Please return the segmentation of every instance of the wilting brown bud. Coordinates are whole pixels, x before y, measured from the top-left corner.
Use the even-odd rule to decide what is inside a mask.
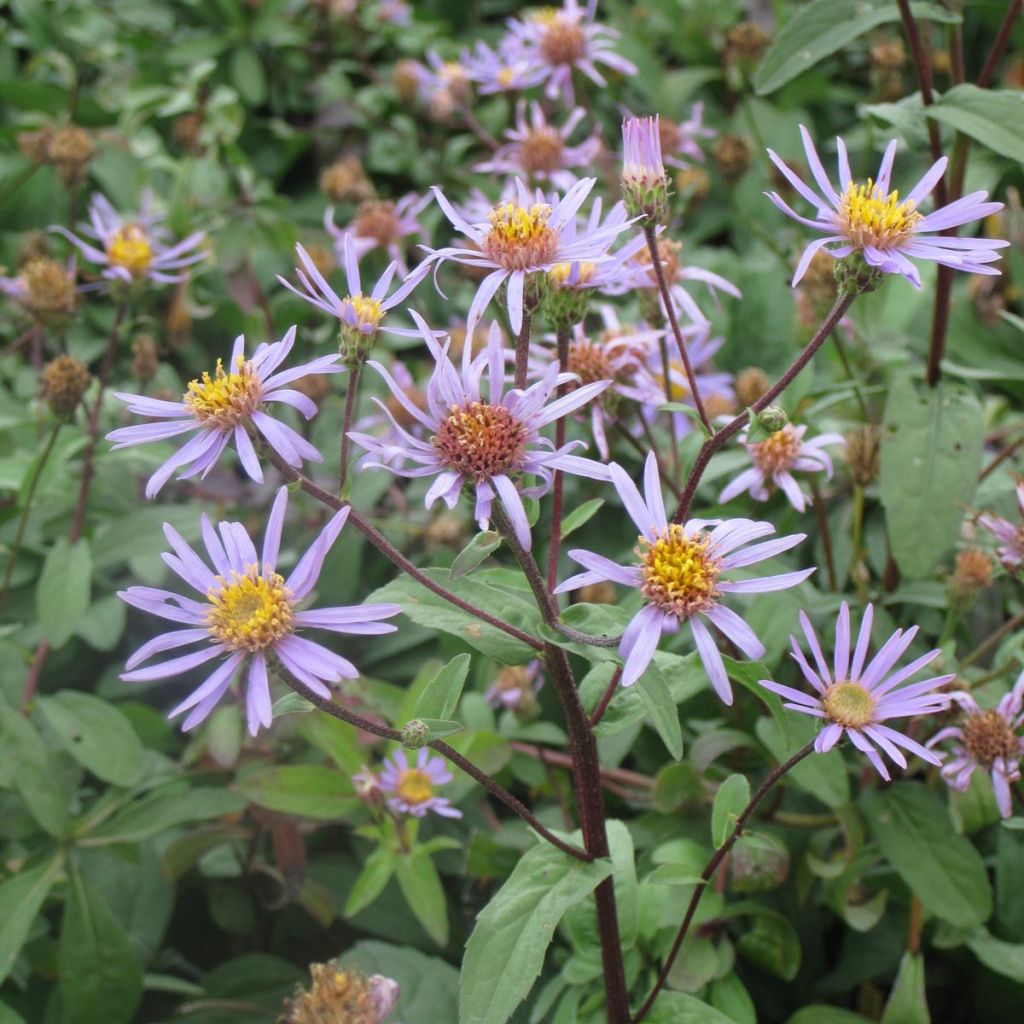
[[[616,588],[611,582],[603,581],[586,585],[576,591],[580,601],[584,603],[601,604],[616,604],[618,600]]]
[[[156,374],[159,364],[158,348],[155,340],[148,333],[136,337],[132,344],[132,373],[135,378],[144,383],[152,379]]]
[[[361,162],[357,156],[351,155],[339,158],[321,171],[319,182],[320,190],[333,202],[361,202],[372,198],[374,194],[373,186],[367,178]]]
[[[693,204],[699,203],[706,198],[710,190],[710,177],[703,168],[691,167],[678,170],[674,176],[674,181],[676,192],[684,201]]]
[[[41,321],[48,322],[65,318],[74,312],[77,300],[74,280],[65,265],[46,257],[32,260],[25,264],[18,275],[18,299],[26,310]]]
[[[409,104],[417,98],[422,74],[422,67],[415,59],[405,58],[396,63],[393,70],[393,80],[398,98],[402,103]]]
[[[736,181],[745,174],[750,165],[752,154],[752,148],[749,142],[742,136],[735,134],[728,133],[720,136],[714,143],[712,147],[712,156],[719,170],[725,179],[731,182]]]
[[[770,389],[771,382],[765,371],[757,367],[749,367],[741,372],[735,379],[734,386],[737,400],[741,407],[747,408],[753,405]]]
[[[799,285],[800,289],[805,292],[815,308],[823,306],[830,307],[834,301],[837,293],[837,287],[835,275],[836,265],[835,259],[820,250],[812,258]]]
[[[36,260],[47,258],[51,255],[51,250],[48,237],[44,231],[32,231],[25,234],[20,243],[18,251],[18,266],[22,267]]]
[[[399,985],[393,980],[379,975],[367,976],[358,971],[329,964],[311,964],[312,985],[308,991],[298,989],[293,998],[285,1002],[283,1015],[279,1019],[279,1024],[380,1024],[395,1006],[399,995]]]
[[[932,52],[932,67],[934,75],[949,75],[952,68],[952,60],[949,50],[936,50]]]
[[[771,40],[771,36],[756,21],[746,20],[730,28],[726,34],[726,44],[723,54],[725,66],[736,65],[749,72],[759,62]]]
[[[880,465],[880,433],[877,424],[868,423],[860,426],[845,435],[845,457],[855,482],[862,487],[870,484],[878,477]]]
[[[450,340],[449,345],[449,357],[458,365],[465,347],[467,334],[465,323],[449,326],[448,332]],[[485,348],[487,341],[487,332],[479,325],[475,328],[472,343],[472,355],[476,356]]]
[[[41,375],[41,394],[54,415],[62,419],[66,419],[72,416],[90,384],[91,376],[85,364],[75,357],[63,354],[46,364]]]
[[[714,393],[705,397],[703,403],[709,419],[714,420],[719,417],[728,415],[732,413],[734,409],[734,401],[725,394],[718,393]]]
[[[88,164],[95,152],[91,136],[83,129],[75,125],[66,125],[53,130],[49,145],[49,160],[56,168],[64,184],[69,187],[80,181]]]
[[[174,121],[172,127],[172,137],[174,142],[178,147],[186,152],[195,154],[201,151],[200,139],[203,120],[201,113],[196,110],[179,115]]]
[[[901,70],[906,65],[907,56],[903,41],[898,37],[879,37],[873,44],[870,50],[870,57],[872,65],[875,69],[891,72]]]
[[[970,602],[984,589],[991,584],[993,577],[993,562],[988,553],[979,548],[966,548],[958,553],[955,560],[955,570],[949,582],[953,596],[960,602]]]

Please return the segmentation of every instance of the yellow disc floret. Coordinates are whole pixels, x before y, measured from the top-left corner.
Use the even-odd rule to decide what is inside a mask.
[[[111,265],[125,268],[134,279],[143,276],[151,264],[154,256],[152,248],[145,232],[139,225],[127,224],[120,228],[109,240],[106,250],[108,259]]]
[[[706,609],[716,602],[717,595],[716,584],[722,568],[720,560],[710,554],[710,536],[702,530],[687,534],[680,524],[672,524],[652,543],[642,536],[638,552],[641,556],[642,594],[652,604],[683,619]]]
[[[206,371],[202,378],[191,381],[183,400],[198,420],[205,425],[227,428],[246,422],[262,402],[262,384],[250,365],[239,356],[234,372],[226,373],[219,359],[213,377]]]
[[[264,650],[292,631],[293,622],[291,596],[284,584],[283,578],[266,567],[261,573],[258,565],[252,565],[244,575],[233,571],[229,579],[217,576],[217,586],[208,591],[207,598],[211,606],[207,614],[207,623],[210,635],[233,650],[254,652]]]
[[[550,263],[557,251],[559,240],[558,232],[547,223],[553,209],[548,204],[536,203],[528,208],[512,202],[505,202],[494,208],[488,216],[492,227],[482,242],[482,250],[497,264],[509,270],[521,270],[534,268],[541,264]]]
[[[425,803],[433,797],[433,783],[427,772],[418,768],[410,768],[401,772],[395,788],[396,793],[407,805],[416,806]]]
[[[870,246],[882,249],[894,248],[904,242],[911,236],[923,216],[916,211],[916,203],[910,199],[900,203],[898,191],[893,191],[885,197],[871,178],[863,184],[850,183],[842,197],[838,213],[838,223],[841,230],[852,243],[858,247]]]
[[[858,681],[838,680],[828,688],[822,701],[822,706],[831,721],[847,728],[860,729],[874,721],[876,705],[875,697]]]
[[[363,333],[375,333],[384,315],[381,302],[358,293],[346,297],[343,301],[339,312],[341,318],[346,325],[355,328]]]

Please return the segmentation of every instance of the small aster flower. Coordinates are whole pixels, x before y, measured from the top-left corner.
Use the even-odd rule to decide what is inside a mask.
[[[946,740],[953,740],[952,758],[943,764],[940,774],[951,787],[961,792],[966,791],[976,768],[989,773],[1002,818],[1011,817],[1013,810],[1011,786],[1021,780],[1020,762],[1024,754],[1024,737],[1020,733],[1024,720],[1024,674],[1010,692],[1003,696],[996,708],[983,710],[969,693],[961,691],[950,694],[952,701],[967,714],[959,725],[942,729],[926,744],[930,748]]]
[[[143,194],[140,212],[135,218],[126,218],[117,212],[106,198],[98,193],[93,195],[89,209],[90,225],[82,229],[83,238],[58,225],[51,226],[50,230],[61,234],[74,244],[86,259],[104,267],[102,277],[130,284],[141,279],[162,283],[176,283],[185,279],[184,269],[201,261],[205,254],[197,250],[205,238],[205,232],[195,232],[176,244],[165,244],[166,233],[158,224],[163,218],[152,210],[152,195],[147,189]]]
[[[860,184],[852,179],[846,147],[842,139],[837,139],[840,192],[836,190],[827,175],[807,129],[800,126],[806,158],[821,195],[806,185],[774,151],[767,150],[772,161],[797,193],[817,209],[813,220],[800,216],[775,192],[766,194],[776,207],[801,224],[822,231],[826,235],[807,244],[791,283],[799,282],[814,255],[820,250],[837,259],[859,251],[867,263],[885,273],[899,273],[916,288],[921,288],[920,275],[910,258],[928,260],[974,274],[997,275],[1001,272],[988,265],[1000,258],[996,250],[1011,244],[1006,241],[941,235],[944,230],[980,220],[1004,208],[1002,203],[986,202],[987,192],[974,192],[925,216],[918,212],[919,205],[930,195],[946,169],[947,157],[937,160],[901,202],[899,191],[890,191],[890,179],[897,142],[893,139],[885,150],[877,177]]]
[[[415,766],[409,764],[405,751],[400,749],[386,759],[380,777],[381,790],[387,795],[387,805],[396,811],[421,818],[431,811],[443,817],[462,818],[462,812],[452,806],[449,799],[435,794],[435,787],[452,781],[453,775],[442,758],[431,756],[427,747],[419,749]]]
[[[628,225],[628,221],[608,225],[590,232],[576,233],[574,218],[596,183],[596,178],[586,178],[579,181],[555,204],[537,202],[520,180],[516,179],[516,200],[503,202],[492,209],[486,222],[470,223],[457,212],[439,189],[433,188],[439,204],[451,224],[476,245],[475,249],[450,247],[431,251],[425,263],[448,260],[492,271],[480,284],[467,316],[467,329],[471,332],[500,286],[507,282],[507,306],[512,330],[518,333],[522,325],[524,306],[523,292],[528,273],[548,271],[560,263],[603,260],[611,241]],[[573,226],[567,238],[566,225],[571,222]]]
[[[583,108],[574,108],[560,129],[549,123],[539,103],[531,101],[527,120],[525,100],[520,100],[517,106],[515,126],[506,132],[505,136],[509,141],[496,150],[490,159],[476,165],[474,170],[482,173],[523,175],[528,178],[549,181],[557,188],[570,189],[578,179],[571,169],[587,167],[592,163],[600,147],[599,138],[593,134],[577,145],[569,145],[569,139],[586,114]]]
[[[827,480],[831,477],[833,470],[831,457],[822,449],[828,445],[845,444],[843,436],[837,433],[826,433],[804,442],[807,426],[787,424],[762,440],[747,444],[745,431],[741,439],[753,461],[753,466],[743,471],[724,488],[718,498],[720,504],[727,502],[746,490],[756,501],[767,501],[772,488],[777,488],[785,494],[790,504],[800,513],[806,508],[806,497],[792,472],[824,472]]]
[[[664,118],[660,118],[659,127],[662,153],[666,164],[679,168],[686,168],[690,166],[689,160],[703,162],[705,157],[698,140],[715,138],[717,132],[703,125],[703,100],[693,104],[689,118],[679,122]]]
[[[546,76],[545,69],[524,58],[497,51],[481,41],[477,41],[472,52],[462,52],[461,64],[470,80],[474,82],[480,95],[520,92],[539,84]]]
[[[996,537],[1001,543],[997,548],[997,553],[1001,563],[1010,572],[1018,572],[1024,565],[1024,522],[1016,524],[987,512],[978,516],[978,523]],[[1017,484],[1016,493],[1022,517],[1024,521],[1024,480]]]
[[[592,0],[582,7],[577,0],[564,0],[563,7],[542,9],[507,23],[509,31],[503,48],[542,71],[546,94],[551,100],[560,97],[567,106],[572,106],[574,97],[572,71],[578,69],[600,88],[608,84],[596,65],[600,64],[624,75],[631,76],[638,72],[633,63],[613,51],[612,47],[620,33],[604,25],[595,22],[596,2]]]
[[[873,618],[873,605],[867,604],[851,660],[851,631],[849,606],[844,601],[837,619],[834,657],[831,669],[823,654],[818,639],[806,613],[800,612],[801,625],[816,666],[810,666],[795,636],[791,636],[792,656],[815,693],[809,694],[771,680],[761,680],[760,685],[784,698],[784,706],[828,722],[815,739],[815,751],[828,752],[846,732],[854,746],[866,755],[879,774],[887,781],[890,777],[878,750],[901,768],[908,767],[903,749],[933,764],[941,764],[941,759],[916,741],[884,724],[891,719],[913,717],[946,709],[950,698],[935,691],[955,677],[951,674],[933,677],[908,685],[902,685],[941,653],[936,648],[897,670],[896,665],[910,646],[919,627],[895,631],[871,660],[867,661]]]
[[[556,594],[609,580],[639,590],[645,603],[627,626],[618,649],[625,662],[621,684],[632,685],[649,666],[662,634],[677,632],[682,624],[688,622],[702,661],[716,692],[726,705],[732,703],[732,692],[722,658],[704,619],[716,627],[750,659],[760,658],[766,650],[747,623],[720,600],[729,593],[768,593],[792,587],[806,579],[814,570],[810,569],[739,580],[722,579],[724,572],[758,563],[792,548],[806,538],[804,534],[785,536],[737,550],[752,541],[774,532],[773,525],[744,519],[722,520],[691,519],[684,524],[670,523],[666,517],[656,456],[652,452],[646,460],[643,497],[625,470],[615,462],[609,466],[612,482],[640,534],[636,555],[640,562],[624,566],[590,550],[574,549],[568,555],[587,570],[561,583]]]
[[[292,406],[308,420],[316,414],[316,405],[310,398],[286,386],[307,375],[343,372],[337,354],[318,358],[287,370],[277,371],[294,347],[296,329],[293,325],[279,342],[261,344],[247,361],[244,356],[244,336],[236,337],[227,372],[219,359],[214,373],[192,381],[180,403],[126,393],[115,393],[131,412],[157,421],[120,428],[106,435],[116,449],[167,439],[191,432],[197,433],[155,471],[147,483],[146,496],[153,498],[176,470],[183,469],[179,479],[208,474],[232,439],[243,467],[251,479],[262,483],[263,475],[249,430],[257,432],[292,467],[300,467],[303,459],[318,462],[323,460],[319,452],[297,432],[269,415],[264,407],[277,402]]]
[[[400,992],[398,982],[380,975],[367,976],[356,970],[332,962],[323,964],[315,963],[310,965],[311,983],[308,991],[298,987],[293,997],[284,1003],[285,1015],[280,1018],[281,1024],[382,1024],[397,1004]]]
[[[334,207],[329,207],[324,213],[324,227],[334,240],[336,256],[339,262],[346,263],[346,238],[351,237],[356,259],[361,260],[363,256],[377,248],[382,248],[397,265],[399,275],[403,280],[410,274],[401,240],[415,237],[422,242],[426,242],[426,231],[417,219],[432,198],[428,195],[422,197],[412,192],[396,201],[370,199],[361,203],[351,224],[342,230],[334,222]]]
[[[251,735],[270,724],[269,660],[273,655],[292,676],[319,696],[331,697],[327,684],[360,675],[349,660],[298,634],[300,629],[315,628],[348,635],[373,635],[394,632],[396,627],[381,621],[399,614],[400,605],[383,604],[303,610],[297,607],[313,590],[327,555],[347,519],[347,508],[334,515],[285,580],[276,569],[288,497],[287,487],[278,491],[270,514],[260,555],[241,522],[221,522],[216,530],[205,515],[201,517],[202,536],[211,568],[168,523],[163,531],[174,552],[162,555],[165,563],[203,598],[199,601],[157,588],[131,587],[117,595],[131,606],[186,626],[148,641],[128,661],[122,679],[129,682],[146,682],[173,677],[218,658],[223,659],[208,679],[170,713],[171,717],[190,710],[182,728],[189,730],[209,716],[237,673],[246,663],[246,704],[248,728]],[[198,644],[200,649],[145,668],[136,668],[156,654]]]
[[[494,680],[485,693],[485,700],[496,709],[505,709],[526,717],[537,709],[536,695],[543,685],[543,675],[541,661],[534,659],[524,665],[504,666],[497,672]]]
[[[382,365],[372,360],[368,364],[381,376],[404,411],[424,428],[425,440],[402,428],[383,401],[374,399],[391,422],[396,442],[353,431],[348,435],[372,456],[361,464],[366,468],[383,468],[406,477],[435,477],[424,499],[428,509],[440,498],[453,509],[465,484],[475,491],[475,516],[482,530],[488,528],[494,498],[498,496],[522,546],[530,548],[530,531],[521,495],[538,498],[549,489],[554,469],[605,481],[608,472],[601,464],[571,454],[582,442],[571,442],[557,449],[539,433],[543,427],[581,407],[609,386],[608,380],[588,384],[548,404],[558,386],[575,380],[552,362],[542,379],[525,390],[505,390],[506,354],[499,326],[493,323],[486,350],[471,360],[465,357],[459,373],[422,318],[413,313],[436,364],[426,389],[427,409],[416,406]],[[537,476],[542,482],[536,486],[517,485],[514,477]],[[486,398],[482,386],[486,376]]]

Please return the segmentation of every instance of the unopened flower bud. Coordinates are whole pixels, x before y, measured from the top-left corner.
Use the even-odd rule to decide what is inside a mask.
[[[392,76],[398,98],[403,104],[408,104],[417,98],[421,80],[424,72],[421,63],[408,57],[395,63]]]
[[[401,743],[407,749],[416,750],[427,746],[430,738],[430,730],[428,725],[420,719],[412,719],[401,729]]]
[[[907,60],[906,50],[901,39],[896,36],[883,36],[875,40],[870,50],[871,65],[876,69],[889,72],[898,71],[905,67]]]
[[[669,183],[662,160],[659,121],[659,116],[642,118],[627,118],[622,126],[624,157],[621,186],[624,201],[628,214],[633,217],[643,216],[655,224],[665,224],[668,218]]]
[[[136,337],[132,343],[132,373],[135,378],[144,383],[152,379],[156,374],[159,364],[159,359],[157,345],[155,339],[147,333]]]
[[[335,202],[350,202],[357,203],[372,199],[374,193],[372,185],[366,176],[362,163],[357,156],[349,155],[340,158],[321,171],[319,182],[320,190],[330,199]]]
[[[356,970],[329,963],[310,965],[312,983],[308,992],[299,988],[292,999],[286,1001],[278,1024],[381,1024],[398,1002],[399,986],[394,980],[380,975],[367,976]]]
[[[883,270],[868,264],[860,251],[854,251],[848,255],[835,260],[834,273],[839,292],[848,296],[868,293],[878,289],[884,278]]]
[[[771,36],[754,20],[745,20],[730,28],[726,34],[726,45],[722,55],[725,67],[736,66],[747,74],[753,71],[771,41]]]
[[[783,407],[776,405],[769,405],[762,410],[757,415],[757,419],[760,426],[768,433],[774,433],[780,430],[789,423],[789,418]]]
[[[770,388],[771,382],[765,371],[758,367],[749,367],[739,373],[735,380],[734,387],[737,400],[742,407],[753,406]]]
[[[75,125],[65,125],[54,130],[49,140],[49,162],[55,166],[65,186],[69,187],[77,183],[82,179],[86,167],[93,156],[94,148],[90,135],[83,129]]]
[[[734,182],[740,179],[749,168],[752,156],[752,148],[749,142],[741,135],[727,133],[720,136],[714,143],[711,150],[712,156],[720,172],[727,181]]]
[[[61,355],[45,365],[41,375],[41,394],[54,415],[62,419],[67,419],[72,416],[90,384],[91,376],[85,364],[75,357],[68,355]]]
[[[585,319],[590,307],[592,289],[586,286],[586,281],[595,268],[597,264],[576,262],[556,264],[543,278],[544,285],[541,306],[545,318],[555,331],[569,329]]]
[[[846,434],[844,454],[854,480],[861,487],[867,486],[877,479],[880,469],[880,434],[878,426],[872,423],[866,423]]]

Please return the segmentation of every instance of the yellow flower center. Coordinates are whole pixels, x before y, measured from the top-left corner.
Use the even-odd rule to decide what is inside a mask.
[[[497,264],[509,270],[521,270],[535,268],[539,265],[551,262],[557,250],[559,241],[558,233],[547,224],[552,211],[550,205],[537,203],[527,208],[512,202],[506,202],[494,208],[488,216],[492,227],[482,242],[483,252]]]
[[[565,288],[574,264],[569,262],[559,262],[548,271],[548,281],[557,288]],[[578,268],[576,287],[582,286],[592,278],[599,264],[592,261],[582,261],[575,264]]]
[[[520,145],[520,159],[523,169],[530,174],[549,173],[561,167],[563,159],[564,145],[562,138],[556,130],[548,126],[530,129]]]
[[[506,89],[511,87],[514,76],[514,70],[510,67],[502,67],[497,74],[497,80],[499,85]]]
[[[292,609],[290,592],[286,588],[282,577],[266,566],[261,574],[258,565],[251,565],[243,576],[233,571],[229,581],[218,575],[216,587],[209,590],[206,596],[211,606],[207,613],[208,630],[214,638],[232,649],[253,652],[264,650],[292,631]]]
[[[680,524],[671,524],[653,544],[642,537],[637,552],[641,555],[642,593],[647,600],[661,609],[683,619],[709,607],[715,602],[717,595],[716,584],[721,571],[721,562],[709,554],[710,536],[701,530],[688,535]]]
[[[153,261],[153,252],[144,230],[139,225],[129,224],[119,229],[107,244],[107,256],[110,264],[124,268],[135,278],[142,276]]]
[[[204,372],[202,379],[191,380],[183,400],[201,424],[215,426],[225,429],[246,422],[262,402],[262,385],[250,366],[239,357],[236,371],[225,374],[221,360],[217,361],[215,375]]]
[[[916,203],[909,201],[899,202],[899,191],[893,191],[885,197],[871,178],[863,184],[850,183],[841,199],[838,215],[839,227],[851,242],[858,247],[870,246],[886,249],[900,245],[912,234],[916,226],[923,218],[916,210]]]
[[[449,416],[441,422],[431,442],[447,466],[478,481],[495,475],[516,471],[522,466],[527,437],[525,426],[503,407],[480,402],[472,402],[462,407],[452,405]]]
[[[685,369],[680,359],[676,359],[669,362],[669,372],[667,378],[664,369],[652,373],[656,381],[660,384],[668,402],[684,403],[690,399],[691,393],[685,374]]]
[[[343,321],[349,324],[352,317],[356,322],[351,325],[367,333],[366,328],[376,331],[384,315],[381,302],[361,294],[357,294],[344,297],[339,314]]]
[[[397,795],[406,803],[412,805],[419,805],[429,800],[433,795],[433,786],[431,778],[424,770],[417,768],[410,768],[401,772],[395,788]]]
[[[779,430],[772,433],[765,439],[750,446],[751,455],[757,468],[766,473],[780,472],[790,468],[799,456],[802,442],[791,424],[787,424]]]
[[[834,683],[828,688],[822,701],[823,708],[831,721],[848,728],[859,729],[873,722],[876,705],[875,698],[859,681],[842,680]]]
[[[995,708],[975,713],[968,716],[962,727],[964,745],[971,756],[977,763],[988,769],[996,759],[1001,757],[1010,762],[1015,762],[1020,755],[1020,742],[1008,721]]]

